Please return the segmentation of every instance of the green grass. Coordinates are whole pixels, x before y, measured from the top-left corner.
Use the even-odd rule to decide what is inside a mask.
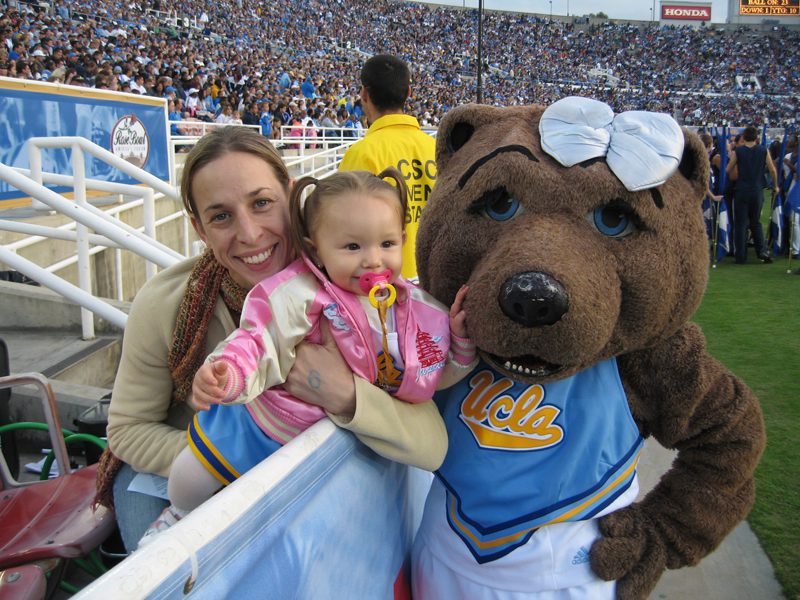
[[[707,338],[709,352],[749,385],[761,402],[768,436],[767,448],[756,472],[756,503],[748,518],[749,522],[774,566],[776,575],[788,600],[800,600],[800,430],[800,276],[787,273],[789,258],[779,258],[767,265],[756,259],[751,247],[746,265],[735,265],[732,257],[726,257],[710,271],[709,284],[701,306],[692,319],[702,327]],[[793,272],[800,268],[800,261],[793,260],[791,266]]]

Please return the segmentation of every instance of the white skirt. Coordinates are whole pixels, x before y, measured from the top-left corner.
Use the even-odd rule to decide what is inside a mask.
[[[555,524],[539,529],[526,544],[504,557],[484,564],[478,564],[463,542],[451,529],[446,518],[446,492],[439,480],[434,479],[426,504],[424,515],[412,551],[412,587],[414,600],[616,600],[616,582],[603,582],[590,570],[588,551],[599,536],[596,519]],[[628,505],[635,499],[638,492],[638,483],[635,479],[630,488],[597,517]]]

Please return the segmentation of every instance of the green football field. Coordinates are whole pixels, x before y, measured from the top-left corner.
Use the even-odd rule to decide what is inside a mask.
[[[732,257],[723,258],[710,272],[709,283],[704,299],[693,320],[703,328],[711,354],[752,388],[760,400],[765,418],[768,440],[766,451],[756,472],[756,503],[749,517],[749,522],[773,564],[787,600],[800,600],[800,445],[800,276],[793,273],[800,268],[800,261],[777,257],[772,264],[762,264],[750,247],[746,265],[736,265]],[[763,221],[766,226],[769,204],[765,203]]]

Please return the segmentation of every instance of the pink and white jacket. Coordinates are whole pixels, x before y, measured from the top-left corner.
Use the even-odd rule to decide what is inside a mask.
[[[377,355],[369,322],[358,297],[333,285],[309,260],[297,259],[281,272],[261,282],[250,291],[244,304],[240,327],[209,355],[206,362],[225,361],[230,365],[223,404],[247,403],[247,409],[260,428],[275,441],[284,444],[324,416],[323,409],[299,400],[281,387],[294,363],[296,347],[303,339],[320,344],[319,318],[324,315],[329,321],[331,334],[353,373],[373,383],[378,376]],[[470,341],[450,335],[448,310],[427,293],[400,276],[396,281],[395,323],[404,370],[401,386],[392,395],[410,403],[422,403],[431,399],[435,389],[448,387],[468,374],[474,366],[476,346]]]

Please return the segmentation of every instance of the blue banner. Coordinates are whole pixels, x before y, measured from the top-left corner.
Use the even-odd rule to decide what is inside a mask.
[[[720,260],[732,251],[730,244],[732,234],[725,200],[720,200],[717,227],[717,254],[716,261]]]
[[[709,195],[706,195],[702,205],[704,222],[706,227],[707,236],[709,239],[713,239],[713,227],[715,214],[713,203],[713,201]]]
[[[786,205],[787,208],[796,213],[800,213],[800,185],[795,185],[791,187],[791,188],[787,196]]]
[[[0,163],[10,167],[29,168],[28,138],[37,137],[81,136],[125,159],[164,181],[169,181],[170,173],[167,137],[167,111],[164,99],[79,87],[12,79],[0,78]],[[86,178],[130,184],[140,183],[105,163],[85,153]],[[42,171],[72,176],[71,149],[44,149],[42,153]],[[0,200],[25,197],[22,192],[0,181]],[[58,193],[72,190],[61,186],[47,185]]]
[[[770,220],[770,232],[773,242],[773,253],[776,257],[780,256],[783,242],[783,215],[782,206],[779,198],[776,195],[773,199],[773,208]]]

